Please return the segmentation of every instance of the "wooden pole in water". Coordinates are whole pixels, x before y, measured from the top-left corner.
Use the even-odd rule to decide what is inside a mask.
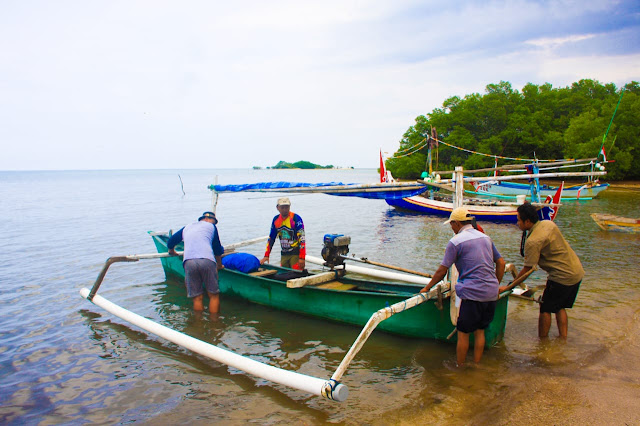
[[[219,194],[217,191],[213,190],[212,191],[212,210],[211,210],[214,214],[216,213],[217,205]],[[216,175],[214,181],[215,185],[219,184],[218,183],[218,175]]]

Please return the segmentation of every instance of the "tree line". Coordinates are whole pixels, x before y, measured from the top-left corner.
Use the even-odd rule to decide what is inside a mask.
[[[526,84],[521,91],[514,90],[509,82],[487,85],[483,95],[476,93],[461,98],[456,96],[446,99],[442,106],[425,115],[418,116],[402,137],[398,151],[386,163],[387,168],[399,179],[416,179],[425,171],[428,148],[423,141],[435,127],[438,139],[455,146],[480,153],[516,158],[561,159],[592,158],[598,156],[606,132],[605,148],[607,160],[615,160],[607,165],[607,180],[640,179],[640,116],[640,83],[633,81],[618,89],[614,83],[602,84],[595,80],[584,79],[563,88],[554,88],[548,83],[542,85]],[[456,166],[463,166],[466,170],[493,167],[494,158],[466,152],[439,144],[433,160],[434,170],[451,170]],[[501,160],[498,164],[506,164],[507,160]]]

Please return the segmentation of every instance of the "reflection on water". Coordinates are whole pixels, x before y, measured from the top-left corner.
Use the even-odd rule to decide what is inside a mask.
[[[569,341],[552,338],[541,342],[537,337],[537,304],[512,298],[504,342],[485,352],[482,365],[456,369],[453,344],[420,341],[374,332],[343,378],[350,389],[349,401],[339,405],[250,376],[138,330],[79,297],[78,289],[91,286],[107,256],[155,251],[146,231],[176,229],[194,220],[210,205],[206,187],[217,173],[221,184],[275,180],[369,182],[376,180],[376,170],[320,171],[224,171],[180,171],[186,193],[183,197],[176,171],[52,172],[0,173],[2,232],[13,255],[4,257],[0,274],[0,423],[110,423],[149,421],[158,423],[209,422],[237,423],[258,418],[261,423],[390,423],[552,423],[598,409],[597,389],[605,389],[609,406],[638,396],[635,360],[640,353],[638,320],[640,236],[601,232],[588,215],[596,211],[638,218],[640,193],[609,189],[597,200],[565,203],[556,222],[585,265],[586,276],[569,320]],[[361,330],[355,327],[296,315],[224,297],[219,318],[194,313],[180,281],[165,278],[158,261],[113,265],[100,291],[104,297],[143,316],[207,342],[269,364],[319,377],[330,377]],[[324,233],[343,233],[352,236],[351,255],[432,273],[439,263],[451,233],[442,218],[401,213],[387,207],[385,202],[318,195],[292,196],[292,210],[304,217],[309,253],[318,255]],[[262,194],[222,195],[217,208],[223,245],[266,234],[275,210],[275,197]],[[482,224],[507,261],[522,265],[519,249],[520,233],[513,225]],[[637,410],[617,410],[613,418],[621,423],[638,418]],[[530,279],[530,285],[544,285],[546,274],[537,271]],[[245,250],[260,257],[264,248],[259,245]]]

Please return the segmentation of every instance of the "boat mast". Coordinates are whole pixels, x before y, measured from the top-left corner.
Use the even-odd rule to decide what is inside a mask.
[[[539,178],[537,176],[530,180],[531,201],[535,203],[541,203]],[[531,174],[538,175],[539,173],[539,165],[537,160],[531,164]]]

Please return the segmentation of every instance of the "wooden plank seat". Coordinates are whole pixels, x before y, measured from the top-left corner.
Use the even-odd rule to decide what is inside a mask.
[[[259,269],[258,271],[252,272],[248,274],[252,276],[263,277],[277,274],[277,270],[271,269]]]
[[[334,280],[317,286],[317,288],[331,289],[335,290],[344,291],[351,290],[357,287],[357,285],[351,284],[347,284],[337,281]]]

